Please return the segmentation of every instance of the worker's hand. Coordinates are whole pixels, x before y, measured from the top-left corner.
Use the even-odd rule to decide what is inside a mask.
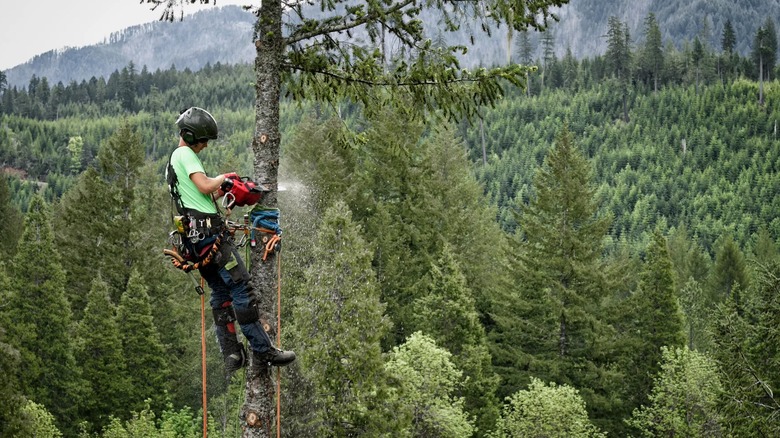
[[[223,193],[230,191],[232,189],[234,181],[240,179],[240,177],[235,173],[228,173],[223,175],[224,177],[224,182],[221,184],[220,189]]]

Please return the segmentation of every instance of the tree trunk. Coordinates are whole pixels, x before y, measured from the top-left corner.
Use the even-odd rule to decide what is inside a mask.
[[[567,330],[566,319],[564,311],[561,311],[560,319],[559,334],[559,354],[561,358],[567,356],[568,350],[568,337]]]
[[[763,87],[763,63],[762,54],[759,54],[759,104],[762,105],[764,104]]]
[[[480,118],[480,134],[481,136],[482,150],[483,166],[486,166],[487,162],[486,151],[486,146],[484,130],[484,120]]]
[[[280,139],[279,120],[280,83],[281,79],[280,71],[283,52],[282,24],[282,12],[281,3],[277,1],[262,2],[255,28],[256,57],[255,61],[256,83],[256,123],[252,146],[254,157],[254,172],[256,180],[270,189],[263,199],[263,206],[271,208],[277,208],[277,193]],[[241,412],[244,438],[270,438],[275,418],[275,390],[269,367],[252,363],[246,384],[246,401]],[[258,250],[251,253],[252,286],[257,297],[264,325],[268,324],[269,334],[273,340],[275,320],[270,315],[276,314],[277,264],[275,253],[262,262],[262,253]]]
[[[630,121],[628,113],[628,105],[627,96],[628,92],[627,87],[624,91],[622,99],[623,113],[624,122],[627,123]]]

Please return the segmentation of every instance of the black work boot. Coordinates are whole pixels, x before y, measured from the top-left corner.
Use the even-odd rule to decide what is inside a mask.
[[[244,367],[247,363],[247,358],[244,346],[242,344],[238,344],[239,348],[235,351],[231,353],[224,356],[225,370],[229,378],[235,372]]]
[[[248,361],[246,351],[243,344],[238,341],[236,334],[231,332],[225,326],[215,326],[218,343],[224,359],[225,370],[228,378],[236,371],[247,365]]]
[[[267,364],[271,366],[276,366],[278,367],[285,366],[295,361],[296,357],[295,353],[292,351],[281,350],[274,347],[270,347],[266,352],[262,353],[253,352],[253,358],[254,366],[258,366],[261,364]]]

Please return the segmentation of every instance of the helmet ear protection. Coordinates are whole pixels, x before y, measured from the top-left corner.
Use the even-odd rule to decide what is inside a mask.
[[[181,113],[176,122],[179,129],[182,140],[190,146],[197,144],[200,140],[214,140],[218,138],[218,129],[216,121],[209,112],[201,108],[195,107],[191,107]]]
[[[181,138],[190,146],[197,144],[197,140],[192,132],[186,129],[181,129],[180,134]]]

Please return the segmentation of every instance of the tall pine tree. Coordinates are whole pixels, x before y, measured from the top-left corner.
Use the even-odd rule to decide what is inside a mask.
[[[0,260],[12,257],[16,249],[16,245],[22,230],[22,216],[18,209],[12,202],[8,181],[5,175],[0,174],[0,219],[0,251],[3,255]]]
[[[654,93],[657,93],[659,88],[659,80],[663,71],[663,44],[660,29],[654,13],[649,13],[644,22],[645,30],[645,42],[641,62],[643,69],[651,75],[653,84]]]
[[[94,280],[87,297],[87,304],[78,327],[79,344],[76,357],[82,368],[83,376],[87,383],[88,393],[80,416],[82,420],[88,421],[95,432],[100,430],[108,424],[111,416],[124,417],[129,413],[130,389],[128,371],[124,359],[115,309],[109,298],[108,285],[99,277]]]
[[[166,408],[169,377],[168,356],[160,339],[159,333],[154,323],[149,296],[138,271],[134,270],[131,274],[126,291],[122,296],[117,313],[117,323],[121,342],[123,359],[129,371],[130,385],[127,410],[138,412],[148,403],[154,412],[161,412]]]
[[[581,391],[590,408],[599,410],[610,409],[605,353],[608,347],[604,337],[611,336],[601,304],[608,293],[604,267],[601,258],[602,240],[608,228],[609,218],[598,216],[596,199],[590,180],[590,166],[576,147],[569,129],[564,126],[534,179],[535,195],[527,205],[521,205],[520,233],[516,248],[516,290],[506,295],[493,309],[496,325],[490,334],[493,345],[494,363],[503,380],[501,394],[507,396],[529,385],[531,377],[573,386]]]
[[[683,331],[683,318],[678,304],[674,280],[674,274],[666,240],[660,231],[656,230],[653,234],[646,253],[645,265],[640,277],[639,290],[627,300],[625,312],[630,315],[630,321],[623,334],[628,340],[623,358],[625,362],[625,376],[624,387],[629,410],[633,410],[646,403],[653,387],[653,381],[660,370],[662,359],[662,347],[681,348],[685,342]]]
[[[75,311],[83,309],[84,291],[91,289],[91,280],[100,274],[109,285],[112,302],[116,304],[125,288],[133,265],[140,256],[138,248],[139,234],[144,233],[142,218],[133,214],[133,206],[136,194],[135,189],[144,157],[143,147],[139,135],[128,122],[124,121],[119,128],[100,148],[98,155],[99,170],[88,169],[80,176],[76,185],[63,197],[55,225],[57,232],[57,245],[61,252],[68,255],[63,262],[71,285]]]
[[[438,345],[453,354],[453,364],[463,372],[465,380],[462,390],[467,411],[476,418],[480,437],[493,428],[498,415],[498,401],[495,394],[499,382],[498,377],[493,371],[485,331],[479,320],[473,298],[449,245],[445,245],[441,256],[437,263],[432,265],[429,273],[420,283],[420,294],[412,306],[414,329],[432,337]]]
[[[384,394],[387,389],[386,377],[383,370],[380,341],[390,327],[390,321],[384,314],[384,306],[379,300],[379,290],[371,264],[371,255],[346,205],[339,202],[326,211],[313,251],[314,263],[306,270],[305,295],[298,297],[293,312],[295,343],[304,376],[311,381],[315,389],[319,426],[318,436],[380,436],[390,432],[394,426],[383,418],[388,413],[382,406]]]
[[[747,289],[749,280],[744,255],[737,244],[730,235],[723,235],[717,247],[715,259],[710,275],[709,282],[710,295],[713,302],[721,302],[727,299],[733,299],[738,307],[743,306],[742,299],[739,292]]]
[[[0,436],[21,436],[27,433],[26,425],[24,419],[20,418],[20,413],[26,401],[20,390],[20,383],[15,372],[20,366],[20,352],[8,342],[5,327],[9,325],[8,313],[0,310],[0,375],[5,376],[0,382]],[[10,299],[8,295],[9,283],[4,268],[0,265],[0,302],[8,303]]]
[[[8,338],[12,345],[19,350],[22,365],[16,371],[24,393],[32,400],[45,406],[56,418],[59,428],[64,432],[75,432],[77,409],[84,401],[82,395],[83,386],[79,367],[74,356],[74,343],[72,314],[65,293],[66,282],[59,255],[55,251],[48,207],[39,195],[34,195],[25,218],[24,229],[10,271],[9,317]]]

